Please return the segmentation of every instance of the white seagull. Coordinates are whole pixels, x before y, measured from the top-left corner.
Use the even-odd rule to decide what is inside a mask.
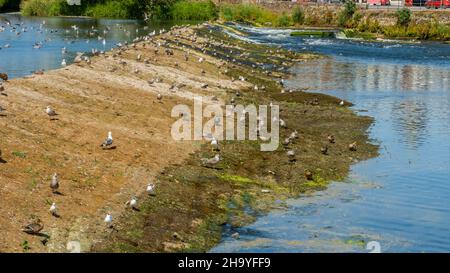
[[[104,219],[104,223],[110,228],[112,228],[112,223],[113,219],[111,215],[110,214],[106,214],[105,218]]]
[[[52,179],[50,185],[51,190],[52,188],[53,193],[57,193],[57,191],[59,187],[59,181],[57,173],[54,173],[52,177]]]
[[[101,147],[106,148],[112,146],[113,143],[112,132],[108,132],[108,136],[105,140],[101,145]]]
[[[155,193],[155,185],[153,183],[149,183],[147,186],[146,190],[149,195],[154,195]]]

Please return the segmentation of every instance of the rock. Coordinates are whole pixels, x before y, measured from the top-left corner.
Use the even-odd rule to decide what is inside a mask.
[[[173,252],[188,248],[190,247],[190,245],[186,243],[180,242],[176,243],[172,242],[165,242],[162,244],[165,252]]]

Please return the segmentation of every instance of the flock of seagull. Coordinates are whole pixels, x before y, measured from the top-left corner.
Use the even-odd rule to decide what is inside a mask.
[[[23,227],[23,231],[30,234],[39,234],[43,227],[43,222],[39,219],[35,219],[33,222]],[[206,167],[216,166],[221,160],[220,153],[216,153],[214,157],[210,158],[201,158],[201,164]],[[54,194],[59,194],[60,182],[58,174],[54,173],[50,182],[50,188]],[[112,132],[108,132],[106,139],[99,145],[103,149],[115,149]],[[138,210],[138,198],[134,195],[125,205],[134,210]],[[282,142],[286,148],[294,139],[298,138],[298,132],[294,131]],[[51,106],[47,106],[45,112],[52,121],[59,114]],[[89,63],[90,59],[82,53],[78,53],[74,59],[74,63],[86,62]],[[103,221],[109,229],[113,227],[113,217],[111,213],[107,213]],[[29,30],[22,24],[12,26],[12,31],[14,30],[18,35]],[[133,43],[139,41],[150,41],[152,36],[157,35],[156,30],[151,33],[135,39]],[[219,143],[217,139],[212,136],[210,144],[214,152],[220,151]],[[60,217],[56,203],[52,203],[48,211],[55,217]],[[2,95],[5,95],[5,89],[1,83],[1,81],[8,81],[7,74],[0,74],[0,91]],[[149,183],[146,188],[146,192],[151,195],[155,195],[155,184]],[[286,153],[291,162],[295,162],[295,151],[290,149]],[[234,53],[231,49],[225,57],[233,62],[237,61],[231,57]],[[166,44],[159,42],[156,45],[155,53],[157,53],[159,48],[168,46]],[[308,180],[312,180],[313,176],[310,171],[306,171],[305,176]],[[96,49],[92,49],[92,55],[98,55],[105,53]],[[89,33],[91,35],[96,35],[99,31],[92,27]],[[118,48],[128,48],[128,43],[117,44]],[[264,86],[255,85],[253,90],[265,90]],[[66,67],[68,63],[65,57],[61,62],[61,67]],[[38,32],[44,32],[45,20],[38,29]],[[279,119],[281,127],[287,128],[285,120]],[[349,145],[349,150],[356,150],[356,142]],[[172,50],[166,47],[165,52],[168,55],[174,55]],[[103,46],[107,43],[104,37],[99,35],[97,39],[102,40]],[[335,142],[333,135],[329,135],[328,140],[330,144]],[[322,154],[327,154],[328,150],[328,145],[321,149]],[[78,34],[80,30],[78,26],[72,26],[72,30]],[[149,81],[149,85],[162,80],[157,78]],[[158,93],[156,98],[160,102],[163,98],[162,94]],[[198,59],[199,64],[205,62],[204,56]],[[33,46],[37,48],[42,46],[42,42],[38,42]],[[192,37],[188,38],[195,42],[197,38],[195,33]],[[65,47],[60,50],[63,54],[67,53],[67,48]],[[238,80],[243,81],[247,81],[243,76],[239,76]],[[137,55],[136,60],[141,61],[142,55]],[[0,106],[0,114],[7,110]],[[5,31],[6,27],[0,26],[0,32]],[[189,61],[188,52],[185,55],[185,61]],[[209,84],[202,84],[201,88],[207,88]],[[235,105],[235,98],[233,97],[230,102]],[[206,45],[201,50],[206,54]],[[263,68],[266,74],[270,73],[268,69]],[[217,57],[217,52],[213,50],[212,54]],[[161,29],[158,33],[162,34],[166,31]],[[106,35],[108,28],[103,31],[103,35]],[[284,85],[283,79],[281,79],[279,84]],[[240,96],[239,91],[236,91],[236,97]],[[214,121],[220,124],[220,118]],[[202,75],[205,74],[205,70],[201,70]],[[37,71],[36,74],[40,74],[44,72]],[[261,120],[259,126],[264,125]],[[340,105],[345,106],[342,100]],[[6,25],[12,25],[8,21]],[[178,67],[178,62],[174,64]],[[236,81],[233,77],[231,81]],[[240,117],[245,116],[245,112]],[[241,56],[246,55],[243,52]],[[1,158],[1,149],[0,151],[0,160]],[[179,33],[174,36],[178,37]],[[257,67],[253,64],[253,68]],[[219,45],[224,45],[224,42]]]

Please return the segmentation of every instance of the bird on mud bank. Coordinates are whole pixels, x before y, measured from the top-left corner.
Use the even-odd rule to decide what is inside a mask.
[[[54,117],[58,115],[55,110],[50,107],[52,106],[48,106],[46,107],[46,111],[47,115],[51,118]]]
[[[104,149],[113,148],[113,141],[112,132],[108,132],[108,136],[107,137],[104,141],[100,146]]]
[[[27,225],[22,228],[22,231],[28,234],[34,235],[38,235],[42,230],[44,226],[42,222],[39,218],[38,218],[34,220],[29,224]]]
[[[58,174],[56,173],[54,173],[51,180],[50,184],[50,188],[51,188],[53,193],[58,193],[59,185],[59,181]]]
[[[149,183],[146,188],[146,192],[150,195],[152,196],[155,195],[155,185],[153,183]]]
[[[305,178],[308,180],[313,180],[313,175],[311,171],[307,170],[305,172]]]
[[[104,217],[104,222],[108,228],[113,228],[113,223],[112,225],[113,218],[110,214],[106,214],[105,219]]]
[[[221,155],[217,154],[212,158],[201,158],[202,165],[205,166],[212,166],[218,164],[220,161],[220,156]]]
[[[355,142],[352,143],[348,145],[350,151],[356,151],[357,149],[357,143]]]
[[[329,143],[334,144],[335,143],[335,139],[334,135],[330,134],[327,136],[327,141],[328,139]]]
[[[56,203],[52,203],[51,207],[50,207],[49,211],[53,216],[58,218],[60,217],[57,211],[57,208]]]
[[[0,79],[4,81],[8,81],[8,75],[5,73],[0,73]]]
[[[213,149],[213,151],[220,151],[218,140],[214,137],[213,137],[210,144],[211,144],[211,145]]]
[[[322,147],[321,148],[321,152],[323,155],[327,155],[328,153],[328,146],[326,145]]]
[[[0,116],[6,116],[6,114],[2,113],[7,110],[0,105]]]
[[[287,155],[289,159],[290,162],[295,162],[296,160],[295,155],[295,151],[291,150],[289,150],[288,152],[287,150]]]
[[[126,202],[126,206],[128,206],[132,209],[134,210],[138,210],[137,206],[138,202],[138,199],[136,197],[132,197],[132,199]]]

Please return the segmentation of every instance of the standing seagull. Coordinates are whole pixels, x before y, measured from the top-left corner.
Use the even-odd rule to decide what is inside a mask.
[[[53,193],[58,193],[59,183],[59,179],[57,173],[54,173],[52,177],[51,183],[50,184],[50,188],[51,188]]]
[[[105,149],[111,147],[113,143],[112,132],[108,132],[108,136],[105,140],[101,145],[102,148]]]
[[[62,68],[63,67],[66,67],[67,64],[65,59],[63,59],[61,63]]]
[[[155,195],[155,185],[153,183],[149,183],[147,186],[146,190],[149,195]]]
[[[137,207],[137,203],[138,201],[136,197],[133,197],[132,199],[126,202],[126,205],[130,207],[130,208],[134,210],[138,210]]]
[[[110,214],[106,214],[105,218],[104,219],[104,223],[108,226],[106,227],[111,228],[113,227],[112,223],[113,219],[111,215]]]
[[[56,203],[52,203],[52,204],[49,210],[52,215],[56,217],[60,217],[59,216],[57,212],[57,208]]]
[[[53,109],[49,106],[47,106],[46,111],[47,114],[50,118],[56,116],[57,114],[54,109]]]

